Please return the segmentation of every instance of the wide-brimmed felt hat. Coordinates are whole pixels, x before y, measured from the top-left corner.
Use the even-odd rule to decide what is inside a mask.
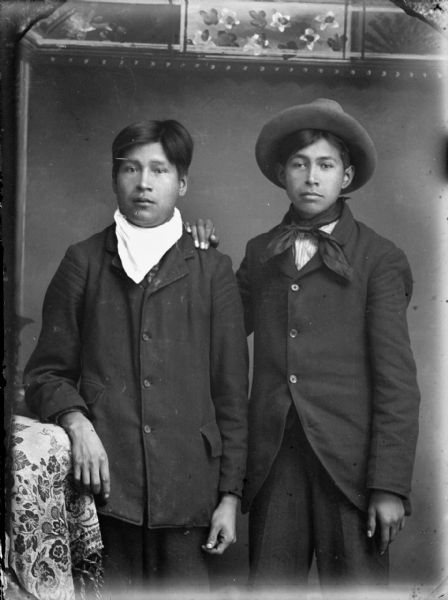
[[[287,108],[276,115],[265,124],[260,133],[256,143],[255,152],[258,165],[265,176],[279,187],[285,187],[278,179],[277,173],[282,141],[295,132],[305,129],[315,129],[329,132],[338,137],[346,144],[350,154],[350,160],[355,169],[354,177],[350,185],[344,189],[344,193],[350,192],[361,187],[372,177],[376,166],[377,156],[373,141],[365,129],[356,119],[344,112],[341,106],[334,100],[323,98],[319,98],[308,104],[297,105]]]

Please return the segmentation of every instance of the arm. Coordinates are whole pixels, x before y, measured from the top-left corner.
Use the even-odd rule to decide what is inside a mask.
[[[247,447],[248,364],[247,343],[244,328],[241,301],[229,258],[221,256],[213,274],[212,283],[211,343],[210,356],[211,392],[216,414],[216,421],[221,434],[222,446],[219,491],[225,498],[228,494],[240,496],[242,492],[243,478],[245,474]]]
[[[87,269],[70,248],[50,284],[44,300],[42,328],[37,345],[25,369],[26,401],[32,410],[43,420],[55,421],[66,430],[71,440],[74,475],[75,481],[89,488],[94,494],[101,493],[105,500],[109,495],[109,473],[106,453],[88,417],[89,412],[87,406],[77,389],[81,368],[81,336],[86,275]]]
[[[50,283],[44,298],[42,317],[42,327],[36,347],[25,368],[25,384],[26,392],[25,399],[30,409],[44,421],[54,421],[57,414],[65,412],[74,408],[88,414],[88,408],[77,389],[81,368],[81,331],[87,266],[83,266],[81,261],[75,257],[75,253],[70,247]]]
[[[367,478],[367,485],[371,492],[368,513],[368,531],[373,535],[377,526],[380,530],[382,552],[403,527],[405,509],[408,502],[418,429],[419,392],[416,379],[416,369],[410,345],[406,316],[406,311],[412,292],[412,278],[408,263],[403,253],[394,247],[379,262],[370,276],[367,303],[367,329],[373,387],[372,406],[372,433]]]
[[[240,295],[243,305],[245,329],[248,336],[254,331],[253,307],[252,296],[251,281],[249,276],[250,272],[248,251],[248,247],[246,250],[246,254],[236,274],[237,281]]]

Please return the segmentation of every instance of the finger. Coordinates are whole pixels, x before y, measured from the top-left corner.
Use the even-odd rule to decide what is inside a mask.
[[[106,500],[110,497],[110,476],[109,471],[108,460],[106,456],[105,459],[101,462],[100,467],[100,473],[102,493],[103,498]]]
[[[214,230],[213,222],[209,219],[206,219],[205,224],[205,239],[204,241],[206,245],[206,248],[208,248],[210,244],[210,239]]]
[[[206,226],[203,220],[204,219],[198,219],[197,224],[197,230],[199,243],[199,247],[202,249],[206,249],[207,248],[208,240],[205,229]]]
[[[217,543],[214,548],[208,550],[210,554],[220,555],[224,553],[224,552],[230,544],[231,543],[230,541],[225,539],[226,538],[221,538]]]
[[[76,484],[79,485],[81,484],[81,471],[82,471],[80,462],[76,459],[75,454],[73,457],[73,477]]]
[[[93,494],[97,495],[100,493],[101,489],[101,483],[99,470],[96,465],[92,465],[91,467],[90,476],[90,488]]]
[[[396,538],[398,534],[399,528],[399,523],[395,524],[390,527],[389,540],[389,544],[393,542]]]
[[[406,521],[405,517],[403,517],[400,522],[399,527],[399,531],[402,531],[404,529],[405,525],[405,519]]]
[[[196,248],[199,248],[199,237],[196,225],[192,225],[191,228],[191,234],[193,238],[194,244]]]
[[[387,524],[382,524],[381,529],[381,536],[379,550],[380,550],[380,554],[384,554],[387,549],[390,542],[390,528]]]
[[[99,459],[97,460],[92,458],[86,465],[88,472],[88,480],[83,481],[83,483],[93,494],[98,495],[101,490],[101,483],[100,474]]]
[[[216,232],[215,228],[214,226],[212,232],[210,236],[210,241],[213,246],[214,247],[218,247],[220,242],[219,236],[218,236]]]
[[[203,549],[207,551],[211,551],[216,546],[217,542],[218,535],[218,531],[215,527],[211,527],[206,543],[202,546]]]
[[[87,488],[90,487],[90,470],[88,465],[83,462],[82,466],[81,467],[81,484]]]
[[[182,224],[184,225],[184,229],[189,233],[193,232],[192,231],[190,223],[187,221],[186,221]]]
[[[224,536],[220,525],[218,524],[213,524],[213,520],[212,522],[206,543],[202,546],[203,550],[207,551],[209,553],[216,553],[216,550],[221,540]]]
[[[368,512],[367,525],[367,536],[370,538],[374,537],[376,529],[376,513],[374,509],[369,508]]]

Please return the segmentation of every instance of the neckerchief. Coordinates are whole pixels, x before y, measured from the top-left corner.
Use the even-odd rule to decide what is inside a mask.
[[[292,205],[289,209],[278,228],[275,235],[268,245],[262,257],[263,262],[286,251],[294,245],[297,238],[298,233],[305,233],[315,236],[318,241],[318,251],[325,265],[340,276],[350,281],[353,276],[353,270],[346,258],[338,241],[330,234],[324,232],[319,228],[340,219],[346,198],[340,197],[337,202],[324,211],[309,219],[304,219],[299,216]]]
[[[170,220],[156,227],[138,227],[129,222],[117,208],[114,217],[116,225],[117,247],[123,268],[128,276],[136,283],[140,283],[148,272],[160,261],[163,256],[180,238],[183,232],[182,217],[176,207]]]

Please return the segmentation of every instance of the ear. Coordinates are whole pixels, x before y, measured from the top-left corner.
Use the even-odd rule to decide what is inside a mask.
[[[342,188],[343,189],[347,188],[351,183],[353,179],[355,173],[355,169],[353,165],[351,165],[345,169],[343,177]]]
[[[188,185],[188,175],[184,175],[179,178],[179,197],[181,197],[185,195],[187,191]]]
[[[286,187],[286,181],[285,168],[283,164],[277,163],[276,167],[276,171],[277,177],[281,184],[285,187]]]

